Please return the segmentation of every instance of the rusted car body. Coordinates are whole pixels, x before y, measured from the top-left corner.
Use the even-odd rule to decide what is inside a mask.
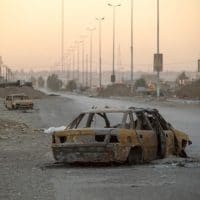
[[[73,163],[78,162],[102,162],[104,163],[111,162],[135,164],[147,162],[156,159],[165,157],[169,155],[175,155],[185,157],[187,156],[185,150],[186,145],[190,143],[189,137],[184,133],[175,129],[167,122],[163,118],[156,109],[150,109],[134,108],[132,107],[126,110],[108,109],[99,110],[97,109],[93,109],[87,112],[83,112],[68,125],[64,131],[54,132],[52,136],[52,149],[55,160],[59,162]]]
[[[14,94],[6,96],[5,101],[4,103],[6,108],[10,110],[13,109],[33,109],[34,104],[33,103],[33,102],[27,95],[23,94]]]

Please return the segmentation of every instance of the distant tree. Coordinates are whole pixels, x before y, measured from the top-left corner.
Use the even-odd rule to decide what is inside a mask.
[[[35,86],[37,81],[35,77],[31,76],[30,81],[31,81],[33,86]]]
[[[37,81],[38,81],[38,86],[42,88],[44,87],[45,82],[43,78],[43,77],[40,76]]]
[[[66,90],[71,91],[76,90],[77,89],[77,85],[75,80],[71,80],[67,83],[66,88]]]
[[[140,78],[136,80],[135,85],[136,88],[141,87],[146,87],[147,85],[147,84],[144,78]]]
[[[189,78],[186,74],[187,73],[183,72],[180,74],[179,75],[177,78],[177,81],[179,85],[184,85],[186,80],[190,79]]]
[[[62,82],[58,77],[59,76],[55,74],[51,74],[53,75],[48,76],[47,81],[47,87],[52,90],[54,91],[62,89],[61,88],[63,83]]]

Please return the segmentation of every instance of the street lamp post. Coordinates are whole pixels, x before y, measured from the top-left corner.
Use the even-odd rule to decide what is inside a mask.
[[[72,71],[73,69],[72,74],[72,78],[74,81],[75,77],[75,49],[72,50],[73,58],[73,68]]]
[[[101,67],[102,61],[102,57],[101,53],[102,47],[102,22],[104,19],[104,17],[100,17],[95,19],[99,22],[99,86],[101,89],[102,85],[102,65]]]
[[[157,81],[156,86],[157,99],[159,99],[160,95],[160,73],[163,69],[163,54],[160,53],[160,15],[159,0],[157,0],[157,51],[154,55],[154,70],[156,73],[156,77]]]
[[[86,87],[88,87],[88,54],[86,54],[86,71],[85,69],[86,73]]]
[[[157,52],[158,53],[154,54],[154,71],[156,71],[157,75],[157,84],[156,89],[157,97],[159,100],[160,94],[160,73],[163,69],[163,54],[160,53],[160,15],[159,4],[159,0],[157,0]]]
[[[61,69],[62,73],[64,69],[64,7],[65,3],[64,5],[64,0],[62,0],[61,5]]]
[[[93,30],[94,32],[95,28],[87,28],[87,29],[90,33],[90,89],[92,86],[92,69],[93,55]]]
[[[131,83],[133,87],[133,0],[131,0]]]
[[[160,32],[159,28],[160,30],[159,17],[160,17],[159,14],[160,14],[159,11],[159,0],[157,0],[157,53],[158,55],[160,51],[159,48],[160,43],[159,45],[160,41],[159,40],[160,38]],[[161,97],[160,96],[160,71],[158,68],[157,73],[157,98]]]
[[[113,7],[113,65],[112,69],[111,82],[114,83],[115,83],[116,79],[115,74],[115,11],[116,7],[122,6],[120,5],[122,4],[118,4],[116,5],[108,3],[108,7],[109,6]]]
[[[64,69],[65,72],[66,84],[69,78],[69,74],[67,73],[69,73],[68,68],[69,70],[69,53],[65,54],[65,65],[66,63],[65,67],[65,71]],[[53,68],[50,69],[53,70]]]
[[[78,82],[80,82],[79,77],[80,79],[79,73],[80,75],[80,50],[79,46],[80,42],[78,41],[75,42],[77,46],[77,76]]]
[[[85,45],[84,40],[81,41],[82,47],[82,83],[84,86],[85,79],[84,79],[85,65],[84,66],[85,62],[85,58],[84,60],[85,54]]]

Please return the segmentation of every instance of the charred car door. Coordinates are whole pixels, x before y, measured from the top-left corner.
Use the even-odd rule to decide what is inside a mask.
[[[150,161],[157,158],[158,143],[158,139],[156,134],[151,125],[144,111],[138,111],[137,113],[136,111],[137,119],[137,123],[136,130],[138,137],[143,149],[143,157],[144,161]]]

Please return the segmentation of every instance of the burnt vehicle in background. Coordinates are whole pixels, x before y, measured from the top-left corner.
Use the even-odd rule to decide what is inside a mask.
[[[108,108],[104,109],[93,109],[86,112],[83,112],[68,125],[64,131],[54,132],[52,136],[52,149],[55,160],[59,162],[71,163],[82,162],[90,162],[94,163],[99,162],[106,163],[110,162],[136,164],[148,162],[152,160],[166,157],[170,155],[174,155],[183,157],[187,157],[185,150],[186,146],[191,143],[188,135],[172,127],[172,125],[167,122],[156,109],[147,109],[131,107],[132,108],[121,110],[123,109],[112,109]]]
[[[33,102],[27,95],[23,94],[12,94],[7,96],[6,95],[4,103],[6,108],[9,110],[18,109],[33,109],[34,104],[33,103]]]

